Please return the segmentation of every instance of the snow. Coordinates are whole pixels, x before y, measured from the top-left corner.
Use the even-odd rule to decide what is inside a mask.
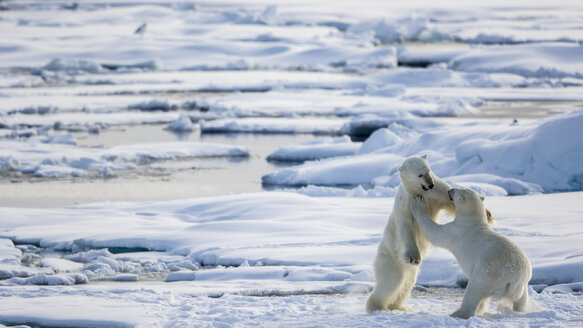
[[[196,127],[192,122],[189,116],[189,115],[182,113],[177,120],[168,125],[167,129],[172,131],[179,132],[192,132]]]
[[[70,133],[58,133],[60,134],[55,134],[41,138],[40,141],[44,143],[59,144],[75,145],[78,143],[77,142],[74,135]]]
[[[351,38],[362,40],[367,38],[382,43],[393,43],[399,41],[410,41],[418,40],[422,32],[427,29],[428,24],[428,20],[426,17],[414,14],[409,17],[404,17],[393,21],[391,20],[383,19],[376,21],[366,21],[352,25],[347,29],[346,34]]]
[[[345,137],[318,139],[319,140],[310,141],[297,145],[290,145],[281,147],[269,155],[265,158],[270,161],[296,161],[300,162],[305,161],[333,157],[355,155],[361,146],[360,143],[351,142],[350,138],[346,136]]]
[[[249,150],[244,147],[207,143],[177,142],[138,144],[125,144],[115,145],[105,148],[88,148],[72,147],[68,145],[39,143],[33,140],[28,142],[4,141],[1,147],[8,157],[2,157],[4,164],[0,168],[4,171],[18,171],[22,173],[31,173],[37,177],[76,177],[83,176],[91,172],[98,172],[103,175],[112,175],[114,170],[135,170],[140,163],[166,160],[196,158],[223,157],[245,157],[249,155]]]
[[[8,116],[3,118],[3,124],[10,127],[17,127],[23,125],[43,127],[56,127],[60,129],[82,130],[89,130],[91,127],[103,125],[123,125],[140,124],[169,123],[176,120],[178,114],[174,113],[157,114],[134,112],[119,112],[117,113],[57,113],[53,115],[39,116],[34,116],[17,114]]]
[[[0,257],[1,261],[0,263],[5,264],[16,265],[20,264],[20,260],[21,254],[20,250],[16,249],[12,241],[8,239],[0,239]]]
[[[310,119],[284,118],[265,118],[260,118],[221,119],[217,120],[201,122],[201,130],[204,132],[210,132],[214,133],[223,132],[237,132],[260,133],[299,133],[322,134],[339,134],[345,120],[339,119],[316,118]]]
[[[370,184],[375,177],[391,175],[404,159],[399,156],[391,154],[372,154],[365,156],[355,156],[351,158],[343,159],[344,158],[315,162],[309,162],[298,167],[282,168],[275,172],[262,177],[263,183],[267,185],[271,184],[292,186],[295,185],[328,185],[332,186],[339,185],[349,185]]]
[[[459,183],[475,183],[488,184],[493,187],[482,185],[481,189],[495,189],[494,194],[500,194],[498,187],[503,188],[509,195],[582,189],[580,181],[583,156],[580,145],[583,109],[517,127],[502,121],[478,126],[474,123],[444,124],[437,120],[431,121],[415,119],[390,121],[389,128],[375,132],[363,145],[358,155],[310,162],[298,166],[282,168],[274,172],[263,176],[263,183],[271,185],[318,185],[325,186],[370,184],[391,187],[395,187],[400,183],[397,168],[408,154],[429,153],[433,169],[438,176]],[[563,138],[565,132],[570,138]]]
[[[41,260],[40,267],[48,267],[52,269],[56,272],[70,272],[79,271],[84,265],[62,258],[45,258]]]
[[[41,292],[41,294],[26,301],[27,307],[22,307],[22,302],[15,302],[14,298],[8,299],[4,298],[2,303],[3,321],[11,323],[32,323],[39,322],[45,325],[68,326],[122,327],[133,327],[141,324],[143,325],[153,319],[142,311],[136,306],[129,305],[125,302],[113,300],[97,296],[85,297],[81,303],[79,297],[74,295],[68,295],[50,296],[45,292]],[[29,313],[31,308],[35,309],[33,314]],[[107,312],[107,317],[102,316]]]
[[[401,314],[365,316],[363,308],[366,294],[372,286],[372,260],[392,203],[392,198],[313,198],[292,193],[269,192],[164,202],[87,204],[61,209],[0,209],[3,217],[2,230],[19,243],[33,242],[43,247],[74,251],[59,262],[59,268],[71,262],[80,263],[71,273],[33,273],[30,277],[5,280],[0,318],[5,322],[43,322],[98,319],[82,311],[91,303],[95,307],[122,304],[142,314],[156,304],[156,313],[165,313],[154,322],[166,322],[172,315],[169,310],[176,301],[197,314],[197,320],[211,319],[200,310],[206,307],[214,313],[222,313],[222,307],[249,309],[281,301],[305,308],[297,313],[316,311],[318,319],[328,311],[314,308],[329,303],[346,303],[360,321],[377,320],[395,322],[409,318],[431,318],[437,322],[459,322],[446,316],[460,303],[461,293],[453,298],[442,298],[446,289],[437,289],[428,294],[420,287],[406,303],[413,311]],[[527,253],[533,264],[533,286],[544,289],[541,294],[532,291],[531,297],[544,309],[522,316],[495,315],[472,319],[487,324],[544,317],[549,323],[572,319],[558,308],[577,310],[576,295],[569,294],[582,280],[579,241],[582,233],[574,229],[579,219],[578,202],[581,192],[511,197],[490,197],[485,200],[497,219],[496,230],[518,243]],[[460,270],[451,254],[435,248],[423,262],[418,282],[423,286],[456,287],[460,278]],[[159,275],[166,281],[150,284],[145,288],[109,284],[108,282],[122,283]],[[145,248],[164,252],[112,254],[102,247]],[[48,312],[23,313],[18,310],[55,297],[53,306],[42,306]],[[67,284],[86,283],[75,290],[49,290],[41,285]],[[74,314],[62,313],[69,297],[76,297],[79,310]],[[196,265],[171,271],[169,263],[189,262]],[[117,318],[108,314],[108,319],[118,325],[134,317]],[[278,295],[287,297],[266,300],[252,296]],[[19,284],[40,285],[35,289],[18,289]],[[344,308],[333,311],[335,317],[347,315]],[[4,241],[4,249],[14,249],[10,241]],[[321,298],[310,298],[310,294],[331,295]],[[96,285],[91,282],[103,279],[107,281]],[[34,291],[36,296],[32,299],[25,296]]]
[[[565,43],[552,44],[518,45],[510,47],[500,47],[475,48],[466,53],[455,57],[449,62],[448,66],[456,70],[467,72],[512,73],[528,77],[539,77],[543,76],[552,78],[569,77],[581,78],[583,75],[583,65],[579,59],[583,54],[583,50],[581,46],[577,44]]]
[[[374,131],[368,139],[363,143],[358,152],[360,154],[364,154],[371,153],[382,148],[391,146],[398,143],[403,140],[393,132],[386,128],[382,128]]]
[[[195,280],[240,279],[249,275],[279,275],[284,278],[293,273],[303,277],[317,277],[316,281],[335,280],[339,270],[348,280],[364,271],[371,272],[370,264],[392,202],[392,198],[313,198],[292,193],[271,192],[225,196],[156,203],[111,203],[82,205],[61,209],[34,210],[2,208],[2,215],[6,218],[2,226],[5,235],[19,243],[34,243],[44,247],[76,252],[60,261],[50,260],[46,263],[60,271],[74,271],[81,269],[70,262],[83,263],[83,274],[109,274],[122,273],[145,274],[158,271],[169,273],[168,263],[180,264],[177,258],[138,258],[131,256],[114,256],[104,248],[138,248],[168,252],[183,256],[183,262],[192,262],[190,267],[183,265],[169,280],[183,279],[188,275],[180,271],[187,267],[191,270],[199,266],[240,266],[236,268],[204,271],[195,274]],[[495,229],[513,239],[524,248],[533,262],[533,282],[549,285],[576,282],[582,280],[577,242],[580,233],[572,233],[571,227],[577,219],[577,200],[581,195],[577,193],[487,198],[487,204],[497,219],[498,225]],[[456,285],[458,270],[441,271],[455,262],[450,254],[441,250],[429,257],[424,263],[428,268],[419,278],[418,283],[436,285],[438,281],[447,286]],[[561,268],[562,276],[554,275],[550,267]],[[287,273],[275,273],[279,266],[288,267]],[[331,269],[305,272],[311,266]],[[321,213],[327,213],[324,218],[313,220]],[[13,247],[8,240],[4,248],[9,250]],[[153,263],[166,264],[158,269]],[[529,208],[528,213],[520,213],[524,208]],[[555,221],[554,217],[561,217],[560,223]],[[554,244],[550,250],[545,244]],[[444,279],[443,272],[450,272]],[[508,202],[516,205],[508,207]]]

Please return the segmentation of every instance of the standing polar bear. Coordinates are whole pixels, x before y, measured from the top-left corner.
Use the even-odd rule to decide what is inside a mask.
[[[393,210],[384,231],[383,238],[379,245],[374,263],[374,268],[376,283],[374,288],[367,301],[366,308],[367,313],[383,310],[405,310],[403,303],[410,294],[418,273],[421,260],[429,248],[429,242],[421,235],[417,226],[414,221],[410,211],[410,203],[416,195],[422,195],[425,199],[425,209],[432,221],[437,221],[439,212],[444,209],[453,214],[455,207],[447,194],[451,187],[433,174],[427,161],[427,155],[422,156],[411,156],[404,161],[399,169],[401,183],[395,198]]]
[[[514,311],[525,312],[528,304],[528,283],[532,274],[530,261],[520,247],[505,237],[492,230],[488,224],[487,213],[483,203],[483,198],[473,191],[468,189],[451,189],[448,193],[456,208],[456,215],[454,221],[444,225],[436,224],[425,208],[423,196],[418,196],[411,202],[410,209],[421,231],[429,240],[432,244],[449,250],[453,253],[462,269],[469,279],[460,309],[454,312],[451,316],[464,318],[483,313],[486,309],[491,298],[498,297],[512,302]]]

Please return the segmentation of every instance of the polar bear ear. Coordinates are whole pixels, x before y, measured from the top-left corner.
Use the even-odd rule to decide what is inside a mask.
[[[496,222],[494,217],[492,213],[487,209],[486,208],[486,212],[487,222],[490,224],[495,224]]]
[[[428,159],[428,155],[426,154],[425,154],[421,156],[422,159],[427,160]]]
[[[403,166],[400,166],[398,170],[400,171],[398,172],[404,172],[405,170]]]

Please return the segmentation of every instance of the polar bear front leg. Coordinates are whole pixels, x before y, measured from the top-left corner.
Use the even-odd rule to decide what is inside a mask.
[[[433,221],[430,217],[425,208],[424,199],[420,196],[415,196],[410,203],[410,211],[418,226],[421,232],[433,245],[449,249],[450,244],[455,241],[455,237],[453,233],[452,228],[447,225],[441,225]]]
[[[420,264],[421,260],[421,255],[415,239],[415,230],[413,224],[413,218],[408,212],[407,215],[400,220],[397,226],[398,231],[398,235],[401,239],[401,248],[403,251],[401,260],[405,263],[416,265]]]

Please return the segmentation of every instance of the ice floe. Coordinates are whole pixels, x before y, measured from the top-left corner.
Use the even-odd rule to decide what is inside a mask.
[[[312,119],[289,118],[240,118],[236,119],[221,119],[210,121],[201,122],[201,130],[208,133],[213,132],[221,132],[225,133],[234,132],[267,133],[299,133],[322,134],[339,134],[343,125],[346,121],[342,119],[312,118]]]
[[[31,174],[36,177],[77,177],[84,176],[91,172],[107,176],[114,175],[113,171],[136,169],[138,164],[154,161],[177,159],[218,157],[245,157],[249,155],[249,150],[244,147],[207,143],[177,142],[138,144],[126,144],[116,145],[105,148],[77,148],[69,145],[40,143],[32,141],[26,142],[6,141],[1,144],[3,152],[9,155],[0,158],[2,164],[0,168],[4,171],[19,171],[26,174]]]
[[[321,185],[325,186],[348,185],[375,185],[395,187],[399,184],[397,169],[403,159],[412,154],[429,153],[433,168],[437,175],[459,183],[485,183],[502,188],[509,194],[518,194],[572,190],[581,190],[581,152],[580,141],[583,137],[578,126],[582,125],[583,111],[577,110],[569,113],[519,126],[495,122],[478,125],[474,122],[453,125],[415,119],[387,121],[388,129],[376,132],[363,145],[360,154],[346,158],[338,158],[308,162],[302,165],[280,169],[263,177],[263,183],[269,185]],[[564,137],[567,132],[569,139]]]
[[[355,155],[360,148],[360,144],[351,142],[350,137],[344,137],[319,139],[302,143],[303,144],[284,146],[279,148],[274,152],[269,155],[266,159],[272,161],[296,161],[300,162],[331,157],[346,156]]]
[[[581,78],[583,75],[583,65],[579,59],[583,56],[583,49],[579,44],[562,43],[554,44],[533,44],[519,45],[508,47],[497,46],[474,48],[466,53],[453,58],[448,66],[455,70],[469,72],[510,73],[516,74],[528,77],[538,77],[555,78],[570,77]]]
[[[62,209],[35,210],[2,208],[4,236],[20,244],[33,243],[41,247],[74,252],[59,259],[42,260],[41,267],[51,270],[42,272],[40,268],[22,268],[26,273],[24,278],[4,281],[8,284],[66,284],[83,282],[83,276],[90,280],[129,280],[168,275],[165,281],[205,280],[276,279],[292,281],[362,281],[370,283],[372,258],[392,203],[392,198],[313,198],[292,193],[267,193],[247,194],[166,202],[89,204]],[[581,262],[577,258],[579,232],[573,232],[573,224],[578,220],[576,207],[579,193],[513,197],[489,197],[486,201],[499,222],[494,229],[516,241],[527,253],[533,262],[533,284],[551,285],[581,281]],[[458,284],[460,271],[451,255],[444,251],[435,251],[423,263],[418,283],[429,286],[454,286]],[[11,241],[4,240],[2,251],[3,272],[12,272],[20,266],[21,251],[15,248]],[[124,250],[129,251],[141,249],[143,253],[122,253],[112,255],[110,251]],[[202,266],[209,268],[223,265],[229,268],[196,271]],[[562,207],[550,209],[546,204],[558,202]]]

